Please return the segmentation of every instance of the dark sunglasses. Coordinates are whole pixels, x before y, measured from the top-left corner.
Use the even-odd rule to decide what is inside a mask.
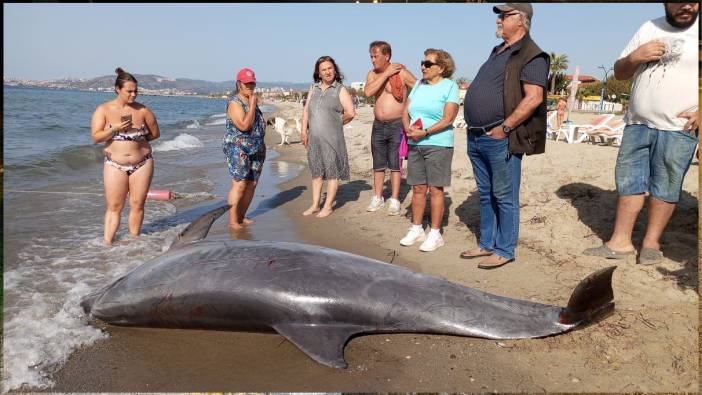
[[[420,67],[422,66],[426,68],[429,68],[435,65],[439,65],[440,64],[429,61],[421,61],[420,63]]]
[[[514,15],[518,15],[520,13],[518,12],[515,12],[511,13],[500,13],[498,17],[499,19],[504,20],[506,17]]]

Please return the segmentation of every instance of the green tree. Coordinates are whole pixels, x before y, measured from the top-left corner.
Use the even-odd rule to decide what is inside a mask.
[[[550,55],[551,58],[549,84],[551,93],[555,93],[556,89],[556,84],[557,76],[562,75],[564,71],[568,69],[568,58],[566,54],[557,54],[553,52]]]
[[[612,101],[622,103],[626,102],[630,94],[632,85],[632,79],[626,80],[617,80],[614,76],[610,76],[607,80],[605,86],[605,96],[609,97],[608,101]],[[612,94],[616,95],[616,99],[615,97],[613,101],[611,97]]]
[[[625,103],[631,92],[632,80],[618,80],[611,75],[604,84],[605,88],[605,96],[604,100],[614,102]],[[587,84],[579,89],[578,96],[580,98],[587,96],[601,96],[603,83],[601,82],[595,83]],[[613,100],[611,95],[617,96]]]
[[[577,94],[577,98],[580,100],[587,96],[599,96],[602,85],[601,83],[590,83],[586,84],[580,84]]]
[[[566,78],[567,77],[563,74],[557,74],[554,79],[555,81],[555,88],[554,93],[556,93],[562,91],[569,92],[570,90],[570,80]]]

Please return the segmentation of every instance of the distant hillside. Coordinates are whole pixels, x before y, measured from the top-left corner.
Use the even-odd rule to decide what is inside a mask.
[[[166,89],[177,90],[201,94],[206,94],[220,92],[231,91],[235,85],[234,80],[219,82],[215,82],[182,78],[171,78],[154,75],[146,75],[134,74],[139,83],[139,87],[154,90],[161,90]],[[96,90],[114,87],[115,75],[107,75],[75,83],[75,89],[94,89]],[[258,82],[257,88],[279,88],[286,89],[304,90],[309,87],[310,83],[270,82]]]

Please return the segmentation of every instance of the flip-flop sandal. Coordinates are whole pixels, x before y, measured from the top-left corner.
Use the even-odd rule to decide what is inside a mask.
[[[610,249],[604,242],[601,246],[593,248],[589,248],[583,251],[583,255],[590,256],[594,256],[603,257],[609,259],[625,259],[629,256],[634,254],[636,251],[617,251]]]
[[[463,259],[470,259],[479,257],[488,256],[492,254],[491,252],[483,250],[484,249],[478,249],[478,253],[470,253],[475,249],[471,249],[471,250],[464,251],[460,253],[459,257]]]
[[[642,248],[639,255],[637,263],[643,265],[651,265],[662,262],[663,255],[662,251],[652,248]]]

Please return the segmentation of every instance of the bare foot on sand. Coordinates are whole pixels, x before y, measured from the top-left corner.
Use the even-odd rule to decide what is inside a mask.
[[[323,208],[315,217],[322,218],[326,217],[332,214],[333,210],[334,209]]]
[[[312,214],[316,213],[320,211],[319,207],[318,207],[313,206],[309,208],[302,213],[303,216],[308,216]]]
[[[242,225],[238,223],[231,223],[231,221],[228,225],[229,230],[232,231],[239,231],[242,229]]]
[[[255,223],[255,221],[249,218],[245,217],[242,222],[243,225],[250,225]]]

